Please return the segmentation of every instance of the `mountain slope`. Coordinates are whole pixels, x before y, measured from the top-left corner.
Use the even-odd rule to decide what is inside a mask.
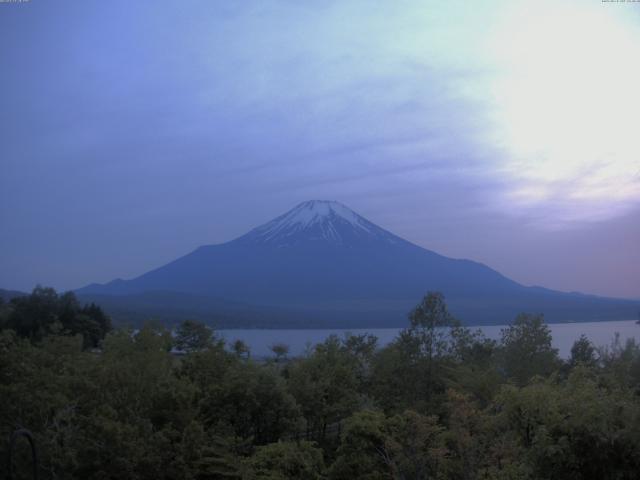
[[[311,201],[302,203],[290,211],[234,240],[223,244],[204,246],[170,263],[131,280],[117,280],[104,285],[93,284],[78,291],[80,295],[134,296],[152,292],[172,292],[206,298],[223,299],[228,302],[279,309],[280,318],[286,317],[288,311],[300,324],[315,325],[375,326],[405,324],[407,312],[427,290],[438,290],[444,293],[453,311],[468,323],[505,323],[520,311],[544,311],[552,321],[634,318],[634,303],[525,287],[507,278],[486,266],[472,261],[451,259],[412,244],[377,226],[337,202]],[[183,314],[188,313],[189,300],[178,304]],[[212,316],[217,308],[211,306]]]

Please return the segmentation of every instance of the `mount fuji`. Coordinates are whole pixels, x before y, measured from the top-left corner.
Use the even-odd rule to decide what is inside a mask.
[[[302,203],[283,215],[227,243],[203,246],[172,262],[130,280],[115,280],[106,284],[92,284],[76,291],[82,300],[100,302],[116,320],[133,321],[151,317],[169,321],[191,318],[206,320],[220,327],[373,327],[406,325],[406,314],[428,290],[443,291],[452,312],[466,324],[507,324],[521,311],[545,313],[547,321],[590,321],[634,318],[638,310],[637,302],[553,291],[539,287],[526,287],[477,262],[448,258],[413,244],[374,224],[338,202],[317,200]]]

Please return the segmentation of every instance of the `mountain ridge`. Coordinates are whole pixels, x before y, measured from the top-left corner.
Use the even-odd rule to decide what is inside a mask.
[[[146,292],[172,292],[273,309],[306,311],[305,318],[314,318],[314,325],[324,313],[327,324],[383,325],[386,321],[391,327],[405,323],[407,313],[427,290],[438,290],[445,294],[453,312],[468,324],[491,323],[507,323],[520,311],[546,312],[552,321],[573,321],[596,316],[613,319],[634,318],[630,302],[598,297],[578,296],[537,287],[525,287],[483,264],[469,260],[449,258],[414,244],[376,225],[339,202],[314,200],[306,202],[230,241],[214,245],[204,245],[175,260],[130,280],[117,279],[106,284],[93,284],[76,291],[80,295],[140,295]]]

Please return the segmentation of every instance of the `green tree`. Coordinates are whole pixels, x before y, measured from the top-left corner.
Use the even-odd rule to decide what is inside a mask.
[[[341,436],[341,442],[336,454],[336,458],[329,471],[329,477],[333,480],[348,480],[352,479],[373,480],[381,480],[391,478],[389,474],[390,470],[383,457],[384,445],[386,437],[386,418],[382,412],[369,410],[363,410],[356,413],[346,420],[344,430]]]
[[[448,453],[444,443],[443,427],[439,425],[435,416],[424,416],[412,411],[408,411],[401,415],[397,415],[389,419],[387,428],[389,432],[389,436],[385,444],[382,456],[392,472],[395,479],[429,479],[438,478],[445,469],[446,458]]]
[[[435,378],[436,362],[451,352],[452,344],[452,328],[459,326],[459,322],[450,314],[442,294],[438,292],[429,292],[409,315],[410,325],[408,333],[417,343],[421,356],[421,361],[425,364],[423,369],[424,379],[424,393],[427,399],[431,397],[437,387]]]
[[[92,302],[84,306],[80,309],[79,314],[90,318],[93,325],[95,325],[92,330],[93,336],[89,336],[88,343],[93,346],[98,346],[104,338],[112,329],[112,323],[110,317],[103,311],[101,307]],[[77,332],[82,334],[82,329]],[[85,339],[85,343],[87,343],[87,339]]]
[[[535,478],[606,479],[636,479],[640,461],[640,405],[629,390],[609,390],[602,386],[594,371],[582,366],[574,368],[566,382],[559,382],[557,378],[536,381],[522,388],[505,387],[498,399],[496,407],[503,429],[514,434],[521,448],[520,454],[528,463]]]
[[[356,414],[347,421],[340,446],[337,453],[337,458],[330,470],[330,478],[337,480],[360,478],[369,480],[388,479],[426,479],[437,478],[445,472],[447,451],[444,442],[443,430],[434,416],[424,416],[412,411],[407,412],[387,418],[380,412],[363,411]]]
[[[217,435],[214,430],[206,430],[201,423],[194,421],[183,430],[180,447],[183,464],[179,478],[190,478],[196,480],[239,480],[244,477],[247,469],[244,464],[244,458],[242,454],[246,452],[248,446],[246,442],[236,442],[236,439]],[[185,474],[192,475],[188,477]]]
[[[588,366],[594,366],[596,363],[596,349],[586,336],[582,334],[579,339],[575,341],[571,349],[571,355],[569,361],[569,365],[573,367],[582,364]]]
[[[192,320],[184,320],[177,326],[175,333],[175,347],[179,350],[186,352],[193,352],[203,350],[212,346],[214,342],[214,333],[212,329],[200,322]]]
[[[58,320],[59,308],[59,301],[58,296],[54,289],[37,286],[29,296],[12,298],[11,303],[13,307],[10,315],[6,323],[6,327],[13,330],[20,336],[36,341],[40,340],[45,336],[55,331],[61,330],[62,326]]]
[[[633,338],[629,338],[623,343],[620,338],[620,334],[616,333],[610,346],[606,346],[599,349],[599,359],[604,369],[603,376],[609,384],[613,387],[631,388],[640,394],[640,344]]]
[[[248,345],[243,341],[239,339],[237,339],[232,343],[231,348],[232,350],[238,358],[242,358],[249,359],[250,357],[250,349]]]
[[[430,364],[434,358],[441,356],[449,352],[451,335],[451,328],[459,326],[459,322],[449,313],[444,297],[440,292],[429,292],[412,311],[409,316],[410,323],[409,332],[417,340],[423,354],[427,359]]]
[[[378,340],[376,336],[369,334],[363,334],[355,335],[348,332],[342,340],[344,352],[351,358],[354,365],[358,388],[358,392],[363,396],[371,396],[371,376],[373,360],[377,350]]]
[[[77,402],[75,395],[74,386],[81,390],[79,383],[74,382],[75,378],[83,378],[86,383],[91,383],[91,377],[86,371],[82,355],[82,340],[78,337],[47,337],[36,346],[28,339],[19,337],[13,330],[0,331],[0,416],[0,438],[7,439],[14,429],[21,427],[25,427],[32,431],[41,452],[41,477],[50,472],[59,472],[61,462],[52,458],[50,446],[53,431],[68,429],[57,420],[63,417],[61,412],[72,411]],[[0,458],[6,458],[7,440],[0,442]],[[28,463],[18,463],[17,468],[22,471],[30,471],[30,458]],[[4,478],[6,462],[0,462],[0,478]]]
[[[250,439],[256,444],[261,445],[279,440],[286,434],[294,434],[299,426],[300,411],[293,397],[287,390],[285,382],[274,368],[268,365],[261,365],[251,362],[237,362],[228,367],[218,382],[205,387],[200,403],[200,413],[206,427],[216,428],[220,431],[244,439]]]
[[[302,441],[298,442],[283,442],[273,443],[257,448],[255,454],[248,459],[249,472],[245,476],[245,480],[319,480],[324,478],[323,473],[325,469],[322,450],[317,447],[313,442]]]
[[[496,340],[486,338],[480,330],[472,331],[466,327],[452,327],[452,350],[454,363],[448,377],[447,383],[449,387],[466,392],[471,395],[484,406],[488,405],[498,391],[503,378],[498,367],[498,349]]]
[[[274,354],[276,363],[286,358],[289,352],[289,347],[287,344],[279,342],[274,344],[269,347]]]
[[[405,330],[400,332],[397,338],[386,347],[382,349],[372,358],[371,393],[380,407],[387,413],[400,412],[408,408],[413,408],[421,411],[426,409],[427,399],[425,382],[426,376],[426,365],[422,356],[417,339]]]
[[[401,332],[391,344],[376,355],[373,362],[373,370],[372,389],[381,406],[388,412],[397,412],[407,409],[415,409],[421,411],[431,410],[444,394],[456,361],[456,339],[453,334],[460,329],[459,323],[449,313],[442,294],[435,292],[429,292],[409,315],[410,326]]]
[[[558,350],[552,347],[552,338],[550,330],[544,322],[542,315],[519,314],[508,328],[502,330],[501,344],[502,354],[502,368],[507,377],[511,379],[519,385],[524,385],[532,376],[537,375],[547,376],[559,368]]]
[[[495,442],[495,438],[492,434],[490,419],[486,411],[480,408],[470,395],[450,388],[447,392],[446,411],[446,430],[442,433],[448,453],[447,469],[445,478],[453,480],[472,480],[486,478],[487,468],[490,464],[489,459],[490,448]]]
[[[313,438],[321,441],[326,438],[328,428],[332,426],[339,428],[339,422],[350,415],[359,406],[360,398],[357,391],[358,387],[358,380],[355,367],[356,363],[355,358],[346,350],[337,336],[333,335],[320,344],[316,345],[314,352],[308,357],[295,360],[289,367],[287,371],[289,389],[300,406],[306,422],[306,433],[307,439]]]
[[[5,329],[8,328],[7,323],[10,312],[10,306],[6,303],[2,297],[0,297],[0,331]]]
[[[224,343],[221,341],[215,343],[212,347],[202,351],[192,352],[181,359],[177,372],[178,376],[186,379],[197,387],[201,398],[210,387],[222,381],[229,369],[236,365],[240,359],[236,356],[226,351],[224,347]]]
[[[74,293],[69,291],[59,296],[54,289],[37,286],[30,295],[26,296],[13,298],[11,302],[11,308],[4,322],[4,327],[15,331],[21,336],[36,342],[41,340],[48,335],[56,334],[71,335],[82,335],[85,349],[98,346],[107,333],[111,330],[111,322],[108,316],[99,307],[94,304],[81,307]]]

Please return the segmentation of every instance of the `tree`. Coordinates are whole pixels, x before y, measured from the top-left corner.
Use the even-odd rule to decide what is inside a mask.
[[[446,414],[446,429],[443,433],[448,454],[447,470],[445,478],[455,480],[473,480],[487,477],[483,475],[485,467],[490,463],[488,459],[490,447],[495,444],[495,438],[489,428],[490,423],[488,414],[466,393],[450,389],[447,391]]]
[[[370,480],[394,479],[425,479],[438,478],[443,471],[447,453],[444,443],[443,428],[438,424],[435,416],[424,416],[412,411],[408,411],[386,418],[381,412],[371,411],[362,411],[353,415],[346,423],[341,444],[337,452],[337,458],[330,470],[330,479],[335,480],[345,480],[354,478]]]
[[[508,435],[514,434],[521,449],[517,456],[525,458],[532,472],[531,478],[610,479],[627,479],[636,478],[640,463],[640,405],[628,391],[617,389],[610,390],[603,386],[594,371],[579,365],[570,374],[566,382],[558,382],[557,378],[539,379],[521,388],[510,386],[504,388],[494,407],[498,413],[497,422]]]
[[[21,336],[37,342],[49,335],[82,335],[85,348],[97,347],[111,329],[111,321],[98,305],[92,304],[81,307],[74,293],[70,292],[58,295],[54,289],[37,286],[30,295],[11,299],[11,309],[4,323],[4,328],[12,329]]]
[[[596,363],[596,352],[595,348],[586,336],[582,334],[579,339],[575,341],[571,349],[571,354],[569,364],[573,367],[582,364],[588,366],[594,366]]]
[[[502,368],[506,376],[511,379],[519,385],[524,385],[532,376],[537,375],[547,376],[559,367],[558,350],[552,347],[552,338],[550,330],[545,323],[542,315],[531,315],[523,313],[517,316],[513,323],[507,328],[502,330],[501,344],[502,352]]]
[[[627,339],[624,343],[621,341],[619,333],[615,333],[614,338],[610,346],[605,346],[599,350],[599,360],[604,368],[604,378],[613,386],[621,386],[624,388],[631,388],[640,393],[640,344],[633,338]]]
[[[180,323],[175,332],[175,347],[179,350],[186,352],[193,352],[203,350],[212,346],[214,337],[212,329],[200,322],[192,320],[185,320]]]
[[[293,396],[287,391],[285,381],[271,365],[262,365],[252,362],[236,362],[226,369],[219,381],[206,387],[200,402],[200,411],[204,425],[243,439],[251,439],[256,445],[262,445],[279,440],[283,435],[295,433],[299,427],[300,411]]]
[[[1,296],[0,299],[0,330],[5,330],[3,329],[8,328],[7,323],[10,311],[9,310],[9,306],[4,300]]]
[[[460,324],[448,311],[443,295],[437,292],[429,292],[412,311],[409,316],[410,324],[409,328],[402,330],[396,339],[376,356],[373,363],[373,389],[381,398],[386,411],[401,411],[409,408],[425,411],[431,407],[436,395],[444,395],[446,380],[455,359],[455,339],[453,334]]]
[[[503,379],[498,367],[497,356],[498,349],[496,340],[486,338],[479,329],[474,332],[467,328],[461,326],[452,328],[452,351],[454,363],[449,375],[449,385],[462,390],[472,395],[484,405],[485,407],[498,391]]]
[[[372,360],[371,388],[370,390],[378,405],[387,413],[400,412],[408,408],[413,408],[421,411],[425,409],[428,402],[427,393],[431,391],[432,383],[430,378],[428,386],[426,373],[427,367],[422,356],[420,346],[417,339],[404,329],[394,341],[377,353]]]
[[[288,372],[288,387],[300,406],[307,425],[307,439],[312,438],[319,440],[325,440],[329,425],[337,425],[343,419],[349,416],[358,406],[360,399],[357,391],[358,383],[355,358],[348,353],[337,336],[331,335],[323,343],[316,345],[314,352],[309,357],[296,360],[289,365]]]
[[[385,426],[386,418],[382,412],[371,410],[364,410],[355,413],[346,420],[344,431],[342,432],[340,445],[336,453],[336,459],[329,470],[329,478],[333,480],[348,480],[352,479],[373,480],[389,479],[389,470],[381,454],[384,445],[386,433]]]
[[[94,329],[94,336],[90,338],[90,342],[96,347],[112,329],[112,323],[110,317],[104,313],[101,307],[92,302],[92,303],[83,306],[80,310],[79,314],[89,317],[96,326]]]
[[[371,376],[373,360],[377,350],[378,338],[370,334],[363,334],[355,335],[347,332],[342,341],[344,351],[353,360],[358,386],[358,391],[362,396],[371,394]]]
[[[286,358],[289,352],[289,347],[287,344],[283,343],[276,343],[270,346],[270,350],[275,354],[275,359],[276,363],[283,359],[287,359]]]
[[[459,323],[449,312],[443,295],[438,292],[429,292],[412,311],[409,316],[410,324],[409,333],[417,339],[423,353],[431,363],[434,357],[440,356],[448,351],[451,331],[451,328],[459,325]]]
[[[415,479],[434,479],[439,477],[439,473],[443,471],[448,452],[445,446],[443,434],[444,428],[439,425],[435,416],[424,416],[412,411],[407,411],[389,419],[387,423],[388,437],[385,442],[381,455],[395,478],[400,479],[408,478]]]
[[[30,295],[22,297],[13,298],[11,301],[13,308],[6,323],[6,327],[15,331],[19,336],[27,338],[33,341],[41,340],[45,336],[55,331],[61,330],[62,325],[58,322],[59,306],[58,296],[54,289],[36,286]]]
[[[410,321],[409,334],[417,340],[421,352],[427,363],[425,371],[426,379],[426,393],[427,397],[431,396],[433,388],[434,364],[434,359],[441,357],[445,354],[450,352],[451,346],[451,329],[459,325],[458,321],[450,314],[442,294],[438,292],[429,292],[414,309],[409,316]]]
[[[250,357],[250,349],[248,345],[244,341],[237,339],[232,343],[231,348],[232,350],[238,358],[242,358],[249,359]]]
[[[182,434],[181,451],[184,465],[174,478],[187,478],[201,480],[239,480],[246,477],[246,468],[243,464],[243,458],[240,451],[246,449],[248,443],[237,444],[234,438],[220,436],[215,434],[213,430],[206,431],[201,423],[194,421],[184,429]],[[192,473],[191,477],[186,476],[187,472]]]
[[[181,360],[177,373],[179,377],[184,378],[197,387],[200,399],[204,396],[210,387],[222,381],[228,370],[238,363],[238,357],[226,351],[222,342],[217,342],[212,347],[205,350],[190,353],[184,356]]]
[[[315,443],[306,441],[297,442],[283,442],[273,443],[257,448],[255,454],[246,461],[251,471],[244,477],[248,480],[318,480],[323,479],[324,463],[322,450],[317,447]]]

